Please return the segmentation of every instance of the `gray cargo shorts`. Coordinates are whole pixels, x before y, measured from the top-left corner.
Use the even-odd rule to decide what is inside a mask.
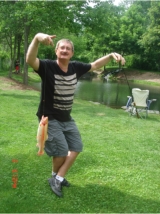
[[[83,148],[83,145],[79,131],[73,119],[70,120],[72,121],[62,122],[58,121],[54,119],[53,120],[49,120],[48,127],[48,138],[45,144],[45,148],[44,149],[47,154],[47,155],[55,157],[63,157],[68,155],[68,151],[70,151],[81,152]]]

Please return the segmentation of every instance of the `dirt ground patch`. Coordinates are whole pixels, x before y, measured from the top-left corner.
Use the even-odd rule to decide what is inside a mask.
[[[160,74],[158,74],[150,72],[146,72],[142,73],[138,71],[129,71],[131,72],[126,72],[126,77],[127,75],[128,80],[143,80],[153,82],[160,83]],[[124,77],[124,74],[121,75],[120,73],[119,77],[122,78]]]
[[[116,74],[116,78],[117,77],[120,79],[124,79],[127,77],[128,80],[142,80],[156,83],[160,83],[160,75],[159,73],[147,72],[141,72],[137,70],[128,70],[128,68],[126,72],[125,70]],[[97,73],[95,74],[99,75],[103,74],[103,71],[94,71],[94,73]],[[126,77],[125,76],[126,74]]]
[[[33,88],[29,86],[23,85],[25,84],[20,83],[17,81],[10,78],[4,77],[0,77],[0,89],[3,90],[13,90],[11,89],[16,90],[33,90]]]

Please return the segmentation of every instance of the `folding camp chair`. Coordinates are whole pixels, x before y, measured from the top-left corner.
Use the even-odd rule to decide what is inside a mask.
[[[146,118],[148,116],[148,112],[150,105],[153,101],[156,101],[156,99],[149,100],[149,90],[142,90],[138,88],[133,88],[132,91],[132,98],[131,96],[127,96],[128,98],[127,105],[126,103],[126,108],[128,111],[130,115],[130,116],[134,116],[134,115],[138,117],[139,118]]]

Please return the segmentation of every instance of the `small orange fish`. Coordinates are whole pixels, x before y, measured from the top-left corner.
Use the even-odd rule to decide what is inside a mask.
[[[38,155],[42,155],[44,154],[44,150],[45,142],[48,138],[48,133],[47,135],[48,127],[48,117],[46,117],[42,116],[41,120],[38,127],[37,134],[37,147],[39,147]]]

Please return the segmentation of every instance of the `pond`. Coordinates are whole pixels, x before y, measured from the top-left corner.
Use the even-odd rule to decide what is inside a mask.
[[[90,101],[97,102],[108,106],[114,108],[121,108],[121,107],[126,105],[128,99],[127,96],[131,96],[131,89],[134,88],[139,88],[143,90],[148,89],[150,93],[149,95],[149,99],[157,99],[157,101],[152,103],[150,107],[150,110],[155,110],[159,111],[160,101],[160,87],[158,86],[153,86],[145,84],[140,84],[134,83],[130,81],[127,84],[127,81],[105,81],[96,79],[88,80],[83,80],[81,79],[78,83],[76,88],[75,97]]]
[[[126,105],[128,98],[126,97],[131,95],[130,89],[135,88],[146,89],[150,90],[149,99],[157,99],[157,101],[152,103],[150,107],[150,110],[154,110],[159,111],[160,101],[160,86],[153,86],[146,84],[140,84],[134,83],[130,81],[127,83],[128,82],[124,80],[122,81],[113,81],[101,80],[97,78],[91,78],[87,79],[80,79],[77,85],[77,87],[75,93],[75,97],[78,98],[85,100],[96,102],[106,105],[113,108],[121,108],[121,107]],[[42,84],[38,84],[33,85],[40,90],[40,85]]]

